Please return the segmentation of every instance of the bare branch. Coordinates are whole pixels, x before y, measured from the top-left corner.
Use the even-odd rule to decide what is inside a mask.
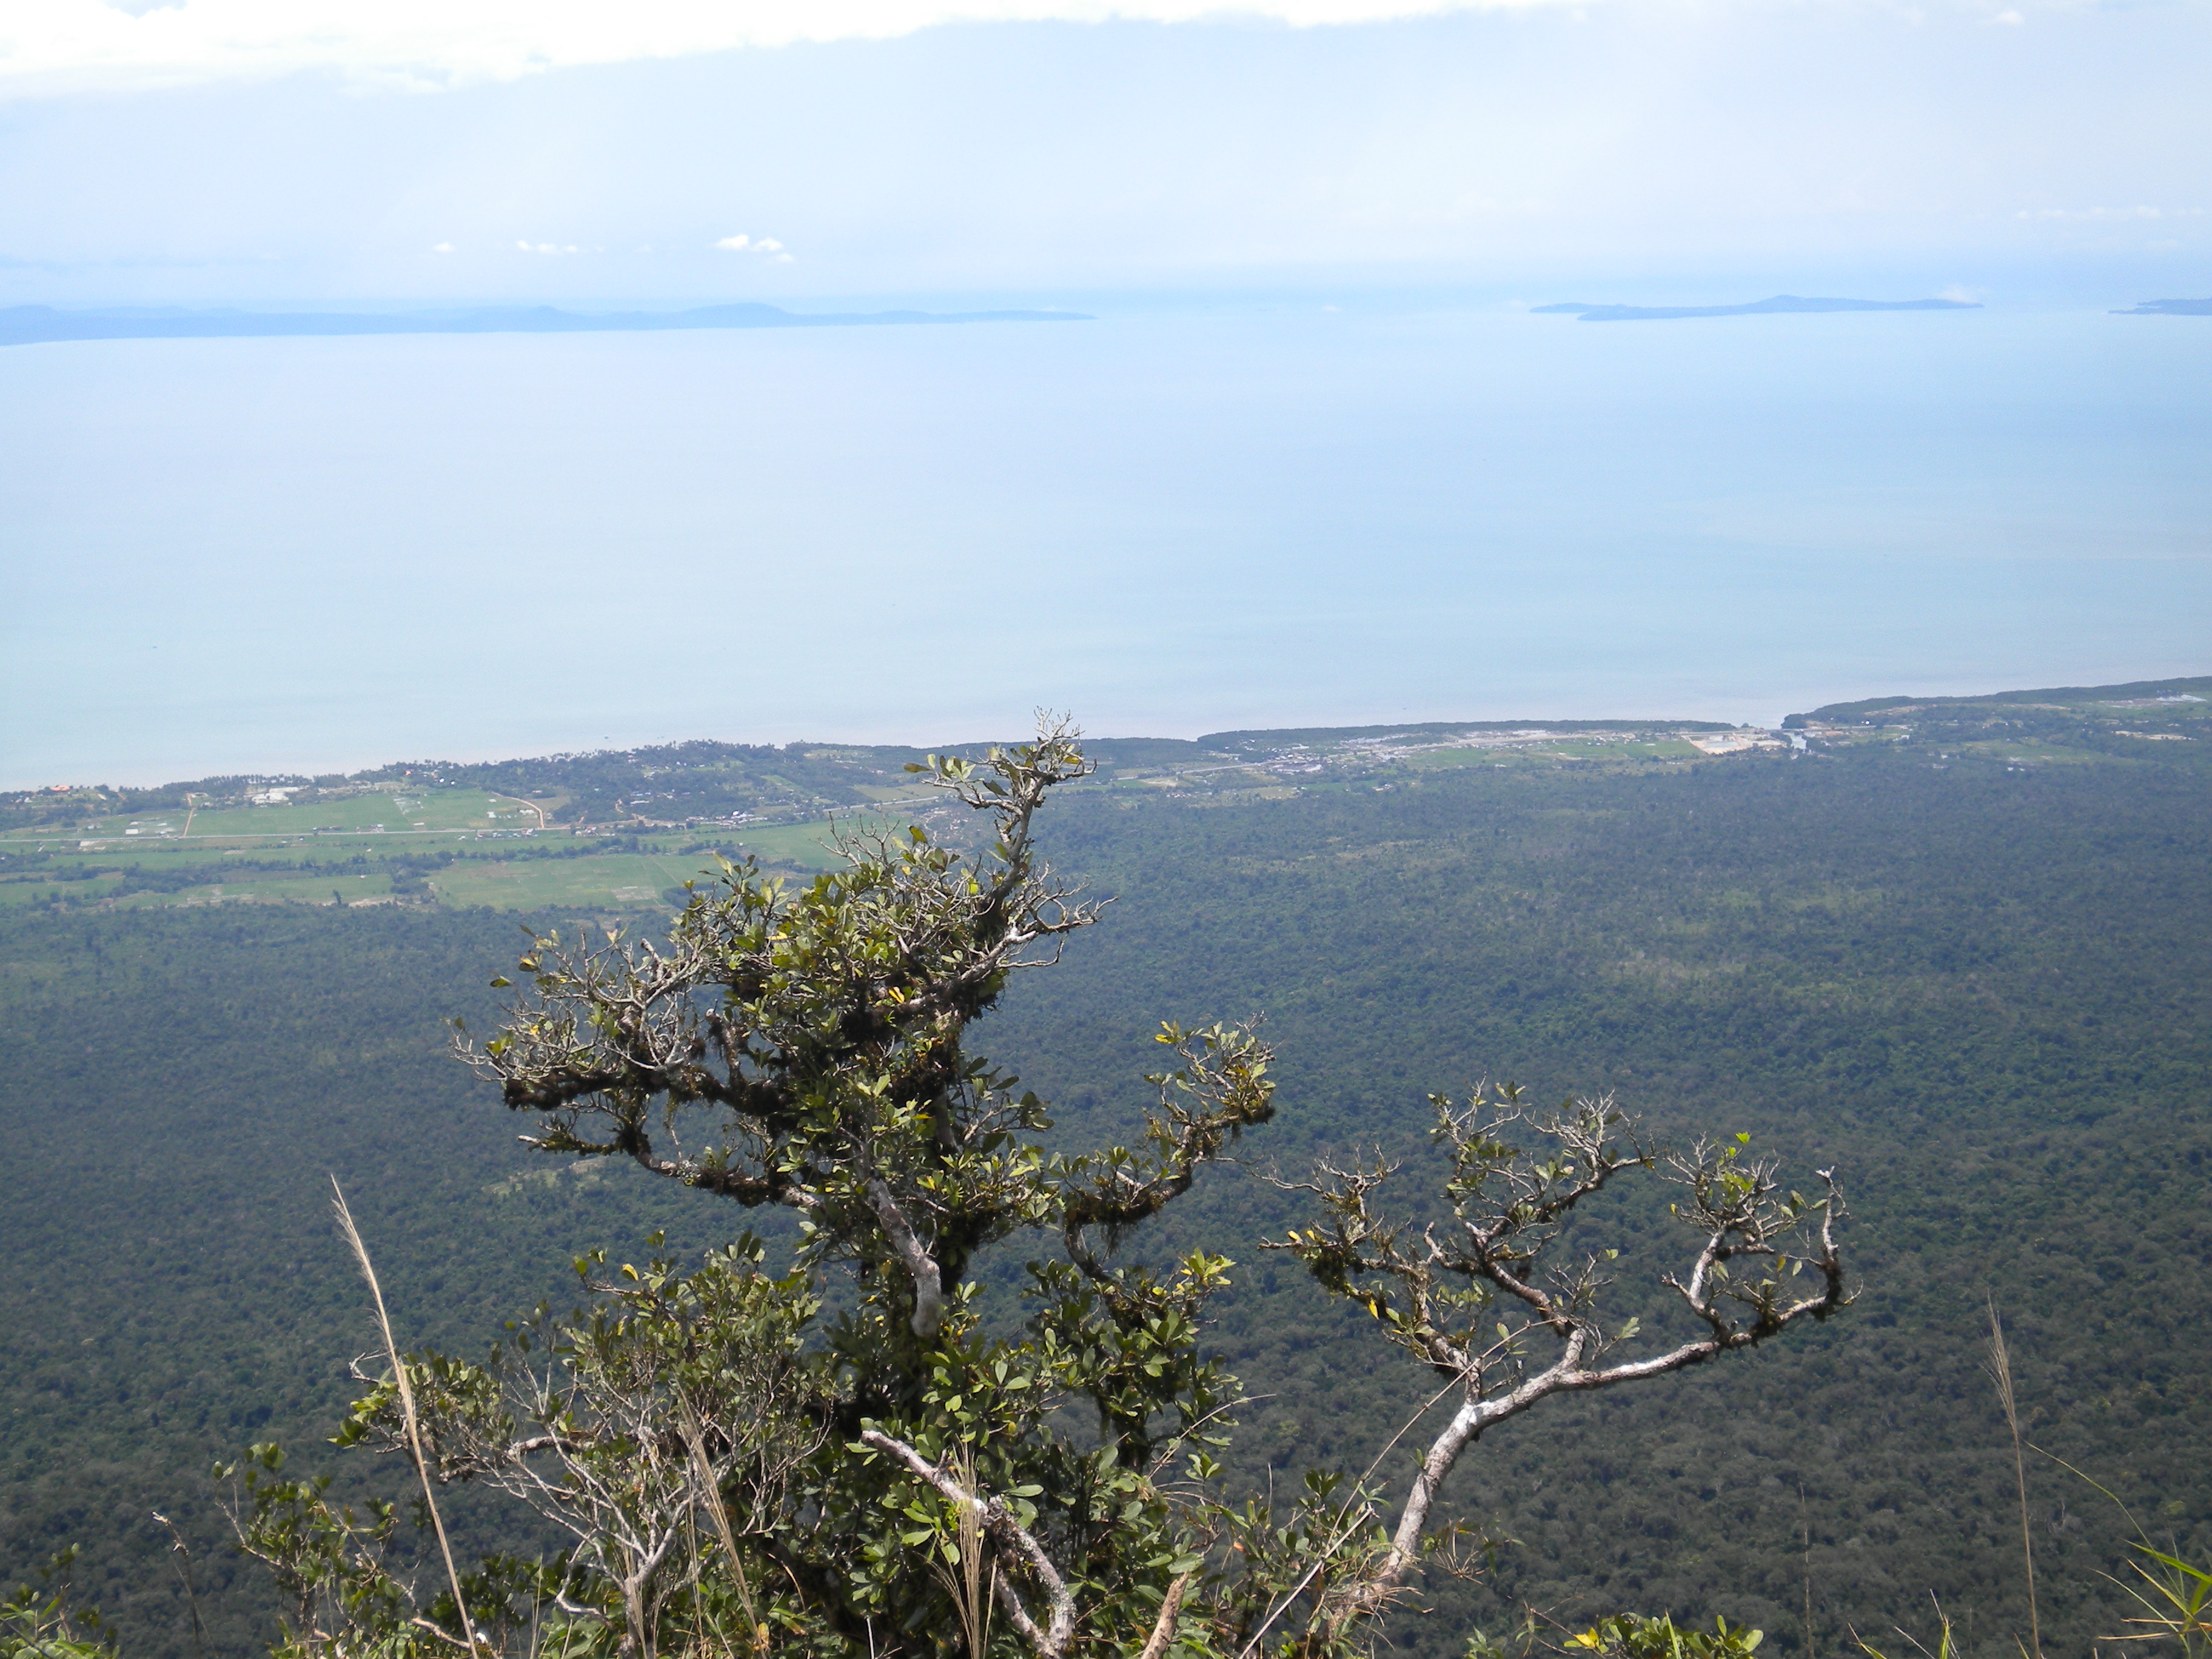
[[[1780,1193],[1773,1161],[1743,1157],[1747,1136],[1661,1160],[1637,1143],[1610,1097],[1574,1101],[1551,1113],[1533,1115],[1510,1088],[1492,1099],[1480,1090],[1462,1109],[1438,1097],[1437,1138],[1450,1149],[1452,1222],[1409,1236],[1404,1224],[1378,1217],[1374,1199],[1394,1168],[1380,1160],[1321,1168],[1313,1182],[1276,1184],[1316,1196],[1323,1221],[1267,1245],[1295,1254],[1331,1291],[1364,1304],[1391,1340],[1458,1384],[1462,1403],[1422,1458],[1389,1547],[1364,1580],[1340,1600],[1330,1628],[1386,1606],[1418,1557],[1444,1480],[1481,1432],[1561,1393],[1590,1391],[1668,1374],[1761,1342],[1803,1319],[1821,1320],[1849,1303],[1834,1227],[1844,1211],[1841,1194],[1826,1170],[1823,1197]],[[1626,1170],[1652,1171],[1685,1194],[1673,1210],[1698,1237],[1687,1274],[1666,1277],[1704,1332],[1649,1358],[1605,1364],[1607,1349],[1634,1333],[1634,1322],[1609,1337],[1597,1313],[1606,1277],[1596,1255],[1565,1268],[1545,1266],[1566,1218]],[[1516,1128],[1533,1129],[1548,1146],[1526,1152],[1504,1138]],[[1519,1324],[1493,1323],[1496,1342],[1477,1333],[1502,1308],[1518,1309]],[[1528,1344],[1547,1340],[1556,1346],[1546,1363],[1532,1359]],[[1803,1294],[1790,1293],[1808,1267],[1814,1277]],[[1809,1237],[1809,1247],[1791,1254],[1790,1241]],[[1732,1274],[1729,1262],[1756,1264]]]
[[[1175,1638],[1181,1607],[1194,1575],[1187,1572],[1179,1576],[1173,1581],[1164,1596],[1152,1630],[1139,1659],[1160,1659]]]
[[[934,1340],[941,1325],[944,1302],[940,1269],[905,1218],[881,1177],[871,1176],[864,1188],[866,1200],[907,1269],[914,1286],[915,1304],[910,1324],[915,1335],[925,1340]]]

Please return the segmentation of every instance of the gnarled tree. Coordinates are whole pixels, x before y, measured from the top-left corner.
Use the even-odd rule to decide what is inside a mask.
[[[1443,1111],[1453,1219],[1415,1234],[1378,1216],[1379,1163],[1324,1170],[1310,1184],[1322,1218],[1281,1242],[1334,1292],[1361,1300],[1456,1400],[1402,1501],[1317,1474],[1292,1505],[1223,1502],[1218,1450],[1238,1389],[1199,1340],[1204,1310],[1230,1264],[1201,1249],[1166,1267],[1129,1259],[1121,1247],[1275,1108],[1269,1048],[1251,1026],[1163,1027],[1170,1051],[1142,1143],[1077,1157],[1044,1150],[1045,1106],[964,1044],[1016,972],[1045,963],[1099,914],[1037,856],[1034,820],[1048,792],[1088,771],[1072,730],[1048,724],[1034,744],[917,769],[989,822],[988,844],[965,853],[915,830],[842,841],[842,866],[793,887],[740,865],[694,897],[663,940],[544,936],[520,962],[528,988],[490,1041],[457,1044],[551,1155],[616,1158],[741,1206],[793,1212],[799,1237],[792,1275],[771,1280],[750,1254],[720,1255],[690,1279],[668,1264],[594,1281],[599,1312],[542,1327],[536,1352],[474,1368],[431,1356],[409,1361],[433,1476],[499,1484],[567,1528],[574,1547],[538,1577],[487,1572],[466,1593],[516,1625],[520,1583],[580,1653],[606,1646],[643,1658],[673,1639],[870,1656],[983,1650],[1022,1655],[1352,1653],[1409,1580],[1452,1465],[1483,1429],[1557,1394],[1652,1376],[1755,1343],[1844,1302],[1834,1199],[1778,1194],[1771,1167],[1725,1146],[1668,1161],[1633,1146],[1608,1103],[1529,1120],[1515,1096]],[[1648,1169],[1677,1182],[1701,1243],[1677,1288],[1704,1334],[1650,1358],[1623,1358],[1597,1322],[1599,1266],[1547,1267],[1572,1216],[1617,1178]],[[1027,1324],[986,1323],[975,1270],[979,1251],[1021,1233],[1058,1243],[1030,1265]],[[360,1406],[347,1436],[410,1455],[388,1385]],[[360,1598],[399,1644],[454,1625],[452,1608],[394,1624],[382,1589]],[[1532,1152],[1506,1144],[1515,1126],[1539,1132]]]

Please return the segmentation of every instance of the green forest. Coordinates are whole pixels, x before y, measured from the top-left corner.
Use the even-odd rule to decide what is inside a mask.
[[[2153,1538],[2200,1562],[2212,1551],[2212,1295],[2204,1198],[2212,1122],[2212,680],[1838,705],[1791,718],[1778,735],[1686,722],[1502,723],[1094,743],[1100,774],[1051,800],[1037,830],[1054,866],[1109,904],[1055,968],[1018,975],[978,1045],[1051,1104],[1054,1143],[1089,1146],[1135,1129],[1160,1022],[1265,1018],[1277,1104],[1145,1246],[1231,1258],[1204,1339],[1249,1394],[1224,1462],[1242,1490],[1370,1464],[1431,1384],[1266,1239],[1300,1223],[1300,1198],[1268,1182],[1370,1147],[1406,1164],[1394,1195],[1413,1212],[1439,1172],[1426,1097],[1511,1080],[1541,1099],[1608,1091],[1662,1139],[1744,1133],[1800,1182],[1832,1168],[1851,1208],[1844,1245],[1858,1302],[1832,1322],[1690,1373],[1532,1411],[1470,1449],[1446,1497],[1500,1541],[1479,1576],[1429,1575],[1387,1631],[1401,1651],[1455,1656],[1536,1610],[1558,1630],[1624,1610],[1754,1626],[1789,1654],[1934,1641],[1939,1606],[1967,1655],[2011,1654],[2028,1626],[2011,1440],[1985,1365],[1989,1306],[2004,1316],[2023,1418],[2044,1650],[2080,1654],[2122,1632],[2130,1521],[2068,1463],[2112,1490]],[[0,1291],[0,1370],[11,1430],[0,1458],[0,1579],[12,1585],[75,1543],[74,1595],[100,1607],[125,1654],[160,1659],[265,1650],[278,1608],[258,1568],[234,1551],[211,1466],[271,1440],[348,1492],[405,1498],[403,1469],[327,1445],[360,1389],[349,1366],[376,1343],[365,1292],[327,1207],[335,1174],[374,1254],[402,1343],[475,1353],[543,1297],[569,1297],[578,1254],[699,1255],[750,1226],[787,1247],[772,1221],[622,1166],[533,1154],[492,1090],[447,1055],[450,1019],[488,1028],[531,923],[665,927],[688,875],[748,851],[796,878],[825,863],[832,811],[959,825],[901,772],[912,751],[695,746],[469,768],[426,762],[351,778],[203,780],[165,790],[71,789],[13,799],[0,828],[0,988],[9,1170],[0,1211],[17,1266]],[[1590,1245],[1620,1249],[1621,1292],[1655,1338],[1669,1329],[1663,1212],[1632,1197]],[[454,1511],[462,1542],[528,1551],[539,1542],[477,1500]],[[994,1291],[1019,1279],[1012,1255],[984,1263]]]

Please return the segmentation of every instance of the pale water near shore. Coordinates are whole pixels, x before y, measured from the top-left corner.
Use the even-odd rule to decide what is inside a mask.
[[[0,473],[6,488],[0,783],[155,781],[210,772],[535,752],[676,738],[948,739],[1018,732],[1033,705],[1068,708],[1097,732],[1186,735],[1231,726],[1608,713],[1768,720],[1834,697],[2154,677],[2212,670],[2212,321],[2081,313],[1846,314],[1601,325],[1509,313],[1365,316],[1304,307],[1195,316],[1105,314],[1096,323],[660,335],[121,342],[21,347],[0,354]]]

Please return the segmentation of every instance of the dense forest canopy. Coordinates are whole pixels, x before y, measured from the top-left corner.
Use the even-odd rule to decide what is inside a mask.
[[[1401,1645],[1442,1653],[1527,1602],[1571,1617],[1631,1607],[1752,1623],[1794,1651],[1808,1581],[1820,1642],[1909,1622],[1936,1592],[1972,1652],[2004,1651],[2024,1623],[2005,1438],[1977,1346],[1984,1298],[2005,1308],[2032,1439],[2110,1486],[2159,1532],[2201,1553],[2212,1534],[2200,1468],[2212,1437],[2202,1194],[2211,1071],[2203,682],[1817,712],[1790,728],[1808,744],[1668,757],[1552,735],[1503,747],[1275,739],[1256,777],[1149,754],[1059,805],[1045,831],[1054,860],[1116,902],[1059,971],[1020,981],[984,1040],[1085,1140],[1127,1129],[1155,1018],[1191,1006],[1267,1013],[1283,1109],[1255,1154],[1299,1170],[1311,1156],[1374,1142],[1420,1166],[1425,1091],[1510,1077],[1548,1097],[1608,1087],[1670,1133],[1735,1128],[1851,1182],[1867,1294],[1849,1329],[1651,1398],[1596,1401],[1486,1444],[1457,1477],[1463,1503],[1513,1540],[1485,1581],[1431,1583],[1432,1616],[1401,1621]],[[16,1162],[0,1206],[23,1259],[4,1292],[9,1437],[0,1572],[21,1577],[61,1543],[82,1541],[79,1589],[117,1614],[132,1652],[184,1654],[191,1643],[155,1508],[185,1529],[216,1650],[242,1653],[268,1632],[266,1595],[225,1551],[205,1466],[257,1439],[313,1448],[351,1392],[344,1363],[369,1343],[362,1297],[320,1205],[325,1171],[338,1170],[378,1250],[405,1341],[464,1345],[561,1284],[565,1258],[593,1243],[631,1253],[655,1226],[694,1254],[724,1236],[726,1218],[601,1165],[560,1173],[519,1154],[507,1122],[441,1055],[441,1019],[489,1012],[483,981],[513,956],[516,920],[427,892],[381,906],[193,903],[194,888],[77,880],[52,853],[10,879],[4,960],[7,1125]],[[1256,1392],[1236,1441],[1242,1477],[1371,1456],[1405,1382],[1295,1267],[1251,1248],[1287,1216],[1274,1188],[1214,1170],[1162,1246],[1208,1245],[1237,1261],[1211,1340]],[[2075,1651],[2116,1629],[2124,1525],[2096,1492],[2043,1460],[2031,1468],[2047,1649]]]

